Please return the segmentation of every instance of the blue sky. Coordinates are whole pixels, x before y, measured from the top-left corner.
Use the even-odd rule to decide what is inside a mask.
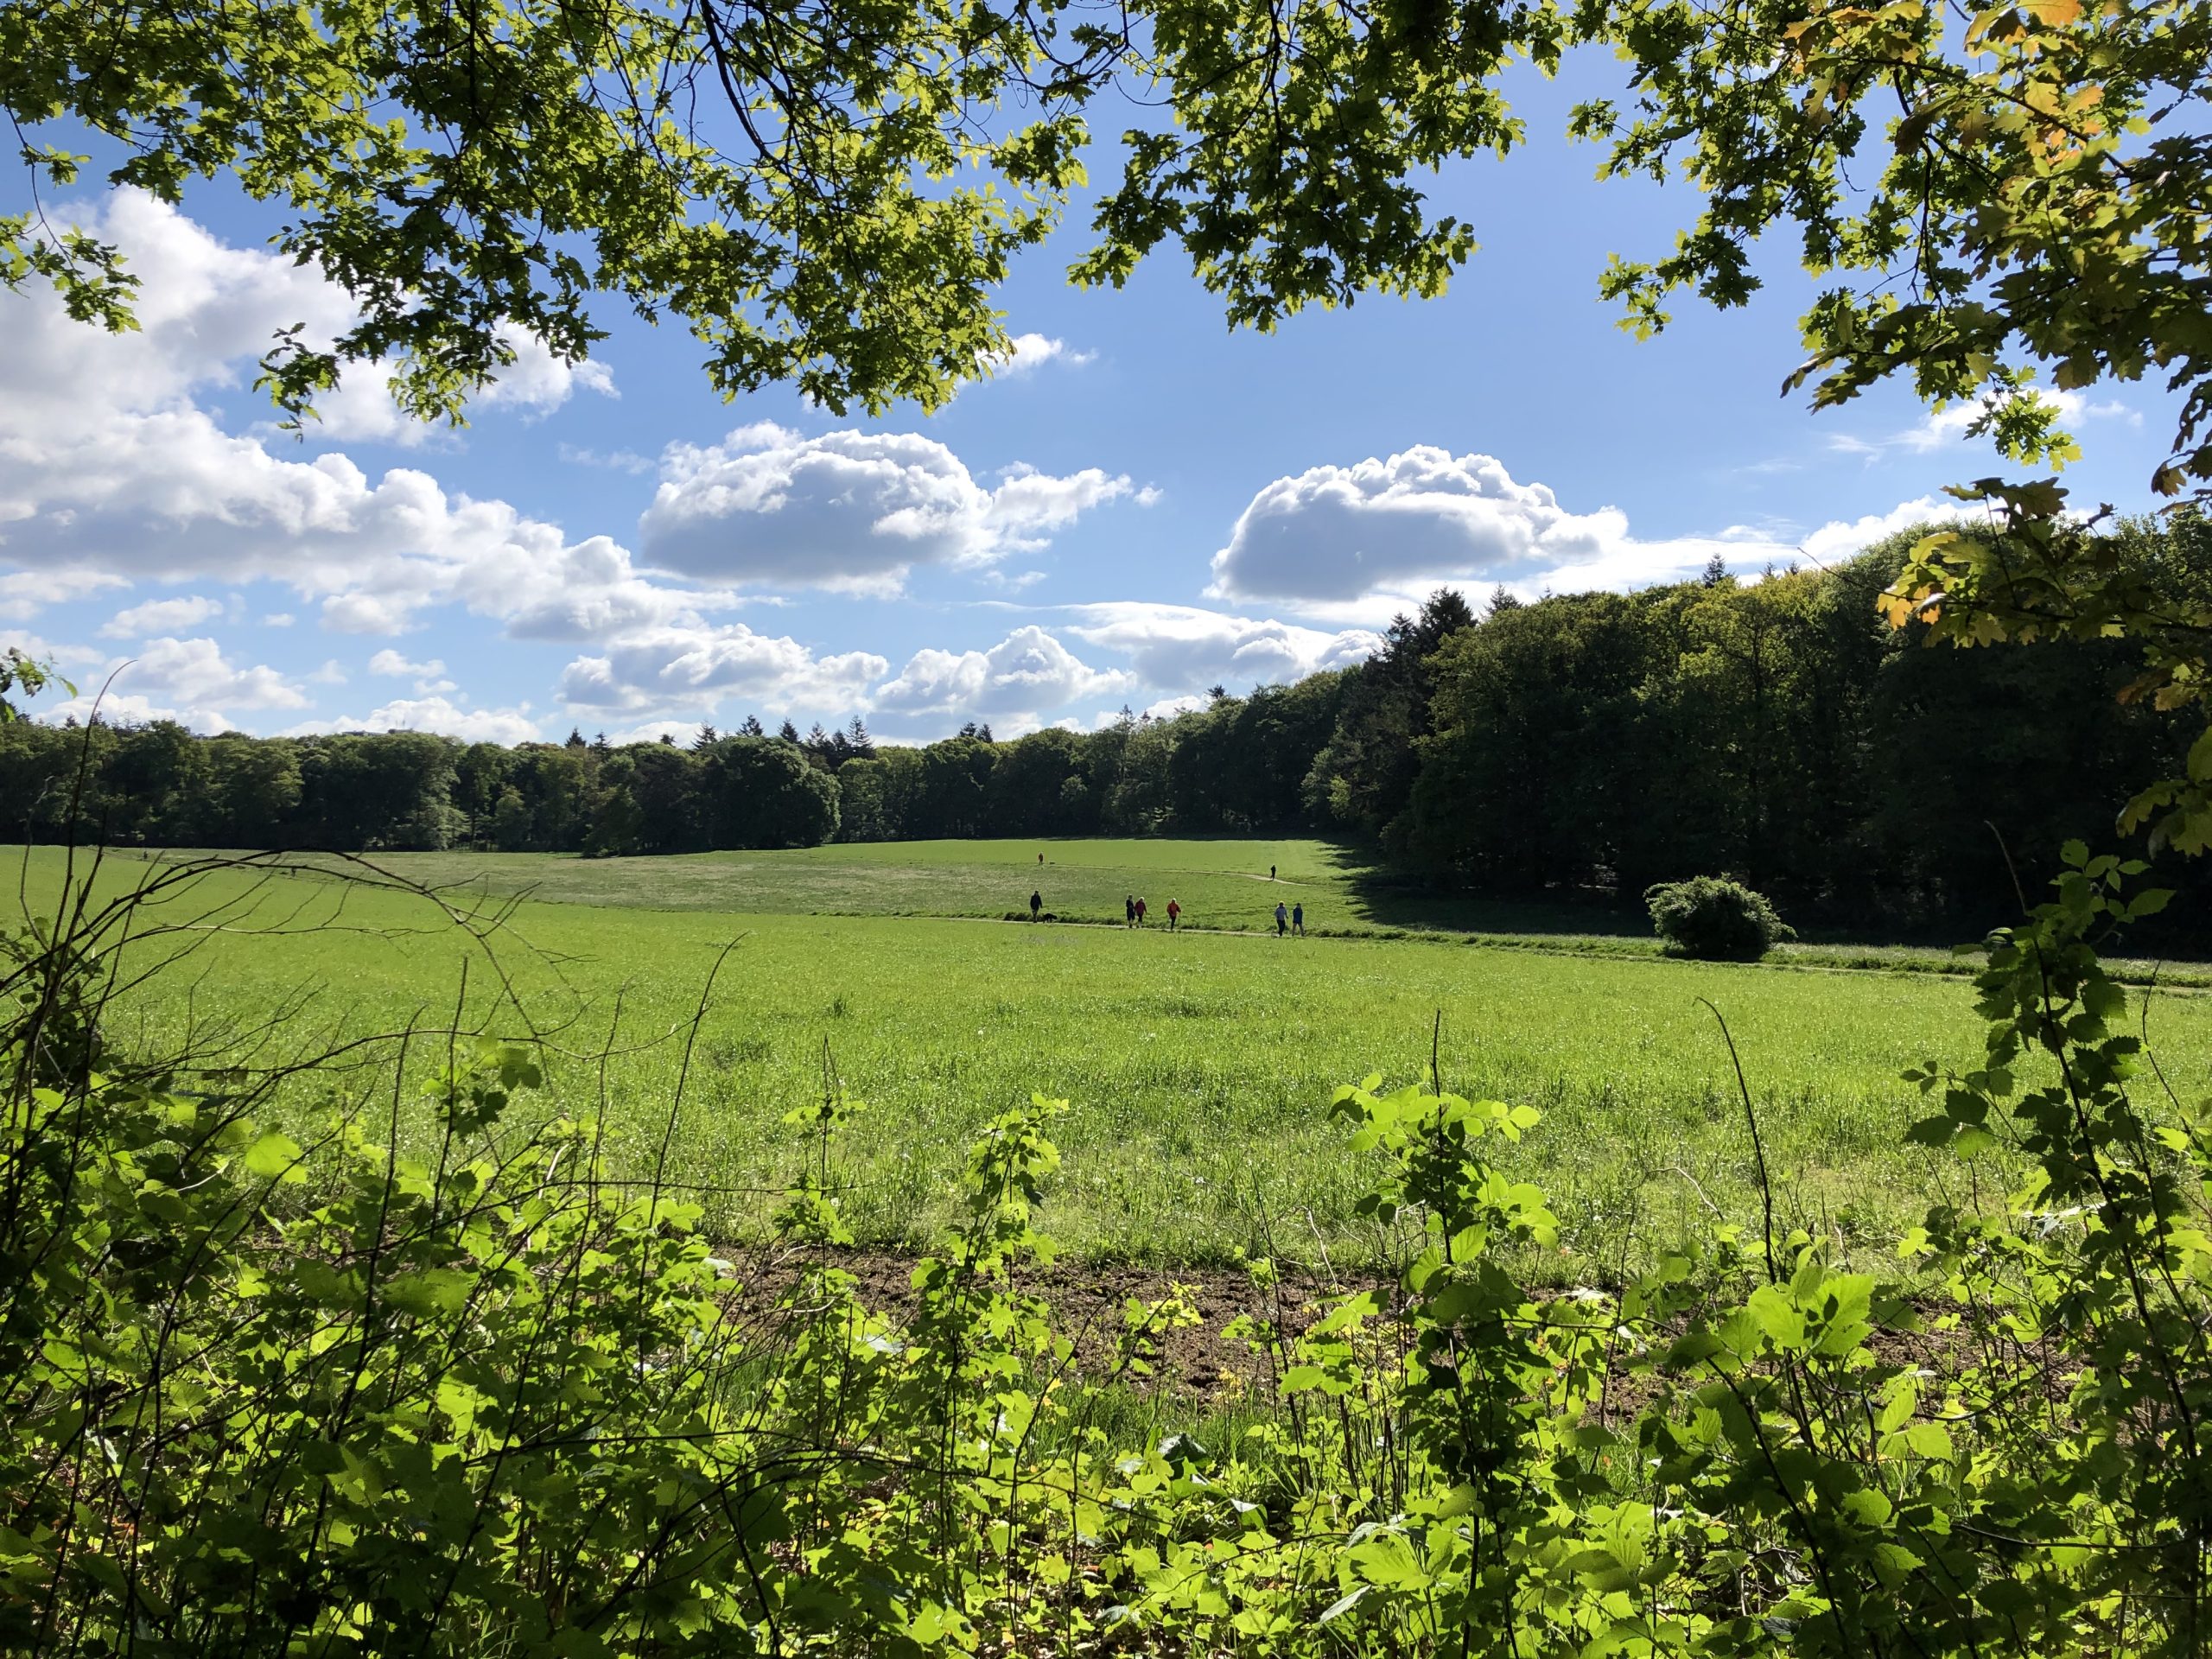
[[[605,310],[610,339],[582,370],[531,349],[457,433],[398,418],[372,371],[353,377],[307,442],[276,432],[251,378],[275,328],[343,326],[345,296],[265,251],[276,216],[211,186],[174,209],[86,188],[62,213],[120,240],[143,281],[142,334],[110,339],[65,319],[47,294],[0,295],[0,638],[50,656],[118,715],[269,732],[406,726],[508,741],[582,729],[626,738],[745,717],[837,724],[859,713],[881,737],[925,741],[978,719],[1004,734],[1293,677],[1363,656],[1377,627],[1438,583],[1533,593],[1636,586],[1694,572],[1717,550],[1738,571],[1840,555],[1925,513],[1944,485],[1999,469],[1994,454],[1892,388],[1822,416],[1779,392],[1809,286],[1777,246],[1754,305],[1723,315],[1687,300],[1661,338],[1635,341],[1596,294],[1607,254],[1660,252],[1696,206],[1688,188],[1595,181],[1596,151],[1556,137],[1591,68],[1522,88],[1532,143],[1506,162],[1468,162],[1433,180],[1433,207],[1472,221],[1484,245],[1444,298],[1306,312],[1271,336],[1228,332],[1219,306],[1172,256],[1158,257],[1122,293],[1071,289],[1064,270],[1089,244],[1083,202],[1002,293],[1018,358],[938,413],[836,417],[779,390],[724,404],[708,386],[690,335]],[[2073,399],[2075,499],[2139,510],[2171,413],[2155,387],[2100,387]]]

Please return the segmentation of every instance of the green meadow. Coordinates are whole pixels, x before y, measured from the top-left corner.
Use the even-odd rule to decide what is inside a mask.
[[[130,982],[110,1023],[136,1051],[267,1068],[349,1043],[346,1066],[287,1095],[283,1110],[309,1129],[340,1106],[421,1129],[415,1087],[455,1025],[543,1041],[550,1075],[535,1110],[603,1106],[632,1175],[649,1177],[667,1140],[666,1178],[695,1192],[723,1235],[754,1236],[804,1151],[785,1117],[835,1085],[865,1103],[842,1141],[848,1217],[868,1243],[919,1244],[942,1224],[950,1179],[979,1125],[1033,1093],[1071,1100],[1048,1225],[1068,1247],[1097,1258],[1221,1262],[1246,1251],[1370,1259],[1380,1245],[1352,1209],[1370,1179],[1328,1115],[1335,1086],[1371,1073],[1409,1082],[1436,1062],[1448,1089],[1537,1106],[1545,1116],[1510,1163],[1551,1192],[1568,1227],[1560,1278],[1634,1258],[1712,1219],[1755,1214],[1751,1145],[1717,1008],[1734,1034],[1786,1217],[1853,1240],[1912,1219],[1961,1166],[1904,1143],[1918,1099],[1897,1074],[1919,1060],[1973,1064],[1981,1033],[1965,982],[1933,975],[1779,959],[1752,967],[1669,962],[1623,938],[1620,954],[1562,949],[1503,948],[1445,930],[1408,934],[1362,907],[1370,874],[1321,842],[928,843],[629,861],[418,854],[372,861],[437,895],[335,879],[327,868],[200,874],[145,911],[118,965]],[[2191,1096],[2212,1088],[2212,1001],[2160,989],[2146,1026],[2169,1078]],[[1185,906],[1193,931],[1006,923],[1036,886],[1058,915],[1117,918],[1125,891]],[[60,854],[16,852],[18,906],[49,912],[63,891]],[[1262,931],[1277,896],[1303,896],[1312,918],[1343,936],[1281,940]],[[164,871],[162,859],[110,856],[94,887],[110,899]],[[404,1078],[390,1034],[410,1031]]]

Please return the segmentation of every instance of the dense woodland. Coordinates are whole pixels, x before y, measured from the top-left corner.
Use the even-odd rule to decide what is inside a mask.
[[[0,790],[13,835],[132,844],[651,854],[925,837],[1315,832],[1365,838],[1425,877],[1502,892],[1566,891],[1631,898],[1654,881],[1719,871],[1743,876],[1803,919],[1893,925],[2003,915],[2014,891],[2001,844],[2024,871],[2041,873],[2069,836],[2114,846],[2113,812],[2141,779],[2175,770],[2192,734],[2185,722],[2123,697],[2135,658],[2120,642],[1922,651],[1919,626],[1891,630],[1873,604],[1913,538],[1907,534],[1831,571],[1796,570],[1743,582],[1713,569],[1699,582],[1517,602],[1500,591],[1478,614],[1457,593],[1440,592],[1364,664],[1237,696],[1217,688],[1209,706],[1163,721],[1125,716],[1092,733],[1049,728],[1003,742],[982,726],[919,748],[874,745],[859,719],[836,733],[703,728],[692,741],[613,746],[583,735],[510,748],[407,732],[289,738],[200,737],[167,721],[131,728],[0,725]],[[2212,586],[2212,533],[2199,516],[2121,527],[2116,543],[2165,582]]]

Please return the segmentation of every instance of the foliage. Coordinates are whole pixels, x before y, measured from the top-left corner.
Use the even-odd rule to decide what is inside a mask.
[[[2108,833],[2115,804],[2183,754],[2191,734],[2175,715],[2113,697],[2129,676],[2129,647],[2098,638],[1961,654],[1916,650],[1923,628],[1885,629],[1872,601],[1910,555],[1910,531],[1838,569],[1549,599],[1497,613],[1447,643],[1432,664],[1434,697],[1402,834],[1419,864],[1504,893],[1554,885],[1631,893],[1701,871],[1735,869],[1801,919],[1903,930],[1955,918],[1979,930],[2018,908],[2012,879],[1991,824],[2021,862],[2049,862],[2066,840]],[[2127,527],[2164,582],[2203,579],[2206,548],[2192,533]],[[1943,755],[1942,766],[1898,765],[1897,756]]]
[[[1758,961],[1777,944],[1796,938],[1795,931],[1779,918],[1767,898],[1742,884],[1725,878],[1699,876],[1680,882],[1655,885],[1644,895],[1656,931],[1671,954],[1713,961]]]
[[[1400,1245],[1389,1286],[1337,1292],[1300,1327],[1268,1295],[1283,1267],[1255,1260],[1256,1307],[1231,1325],[1274,1387],[1237,1431],[1123,1438],[1101,1408],[1149,1375],[1161,1334],[1197,1317],[1186,1291],[1130,1302],[1105,1354],[1084,1362],[1033,1289],[1062,1103],[1040,1098],[991,1121],[968,1155],[956,1217],[897,1319],[868,1306],[839,1258],[846,1180],[836,1147],[856,1108],[835,1082],[788,1120],[805,1154],[778,1224],[790,1271],[747,1290],[661,1179],[613,1179],[604,1122],[515,1120],[541,1071],[531,1047],[450,1031],[410,1035],[435,1052],[423,1096],[441,1130],[422,1160],[340,1108],[309,1146],[256,1123],[252,1077],[153,1074],[94,1041],[57,1065],[50,1033],[98,1028],[100,955],[131,912],[85,905],[4,973],[8,1208],[0,1234],[0,1559],[7,1643],[28,1650],[603,1655],[836,1651],[931,1656],[1116,1646],[1250,1656],[1638,1650],[1663,1654],[2190,1653],[2212,1609],[2206,1573],[2212,1422],[2212,1152],[2179,1102],[2154,1110],[2131,1090],[2145,1055],[2094,945],[2163,900],[2123,892],[2134,868],[2073,847],[2052,899],[1991,942],[1977,984],[1988,1034],[1980,1065],[1911,1074],[1936,1107],[1914,1138],[1985,1162],[2008,1140],[2024,1184],[2001,1204],[1940,1202],[1901,1243],[1898,1278],[1847,1269],[1812,1236],[1720,1228],[1618,1286],[1534,1295],[1522,1271],[1559,1237],[1545,1195],[1505,1166],[1535,1110],[1371,1077],[1334,1100],[1374,1178],[1363,1208]]]
[[[2126,639],[2141,657],[2141,667],[2120,687],[2121,700],[2164,711],[2202,708],[2212,676],[2212,585],[2207,582],[2204,553],[2212,532],[2201,510],[2177,512],[2165,536],[2150,537],[2140,524],[2124,524],[2108,535],[2075,523],[2066,514],[2065,493],[2049,481],[2020,487],[1992,478],[1953,493],[1991,505],[1998,521],[1986,532],[1937,531],[1921,539],[1879,602],[1894,627],[1920,626],[1928,642],[1962,646]],[[2173,774],[2139,790],[2120,817],[2123,829],[2147,828],[2153,852],[2168,844],[2190,855],[2212,849],[2212,728],[2196,734]]]
[[[725,392],[783,378],[832,408],[911,395],[932,407],[1007,346],[990,301],[1014,250],[1043,238],[1085,170],[1090,101],[1118,86],[1158,95],[1166,115],[1121,136],[1121,180],[1104,190],[1077,282],[1120,283],[1162,242],[1178,240],[1236,323],[1267,327],[1309,302],[1346,302],[1363,291],[1435,294],[1474,248],[1475,226],[1431,214],[1412,177],[1452,157],[1511,150],[1523,134],[1498,85],[1516,63],[1551,71],[1571,43],[1615,48],[1626,107],[1602,97],[1577,107],[1569,130],[1606,143],[1610,175],[1684,174],[1704,203],[1669,256],[1616,262],[1602,283],[1641,331],[1663,327],[1672,291],[1739,305],[1757,289],[1751,244],[1784,231],[1824,289],[1802,321],[1817,404],[1837,404],[1897,373],[1934,404],[1969,403],[2015,456],[2068,453],[2029,387],[2037,365],[2063,391],[2163,369],[2184,402],[2164,489],[2212,476],[2202,314],[2206,152],[2190,122],[2208,95],[2206,21],[2194,5],[1989,7],[1958,32],[1925,0],[1879,9],[1765,0],[1714,14],[1634,0],[1355,16],[1328,0],[1229,9],[1160,0],[1120,13],[1058,4],[1001,15],[934,5],[865,14],[717,4],[675,13],[619,4],[583,30],[544,0],[509,0],[463,19],[404,3],[261,26],[207,0],[176,18],[129,0],[45,0],[5,15],[0,100],[23,128],[66,118],[122,152],[109,177],[174,198],[192,178],[223,175],[291,211],[281,245],[321,265],[365,305],[364,321],[338,342],[288,340],[270,357],[269,383],[296,411],[350,359],[393,357],[410,408],[447,414],[529,334],[574,359],[598,337],[587,307],[594,293],[690,322]],[[1,226],[6,280],[53,282],[80,319],[130,327],[132,279],[112,249],[25,213]],[[48,181],[67,187],[88,159],[46,145],[25,153]]]
[[[9,698],[10,692],[27,697],[37,696],[51,680],[74,692],[66,681],[58,681],[47,664],[30,657],[17,647],[11,646],[0,652],[0,723],[11,723],[22,717]]]

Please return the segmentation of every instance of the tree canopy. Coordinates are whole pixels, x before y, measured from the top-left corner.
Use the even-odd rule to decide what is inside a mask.
[[[828,408],[940,403],[1008,349],[993,297],[1014,251],[1049,233],[1096,155],[1119,162],[1071,278],[1116,285],[1171,242],[1237,324],[1268,328],[1287,313],[1370,292],[1433,295],[1473,251],[1476,226],[1431,213],[1417,177],[1452,158],[1513,149],[1526,135],[1499,86],[1516,65],[1554,72],[1571,48],[1613,52],[1620,92],[1579,105],[1569,130],[1600,147],[1602,174],[1683,177],[1696,194],[1673,249],[1620,254],[1599,281],[1637,333],[1663,328],[1673,295],[1739,306],[1759,286],[1752,245],[1776,236],[1827,286],[1802,320],[1806,353],[1783,383],[1831,406],[1895,376],[1936,406],[1962,405],[2016,463],[2063,465],[2075,448],[2037,390],[2162,377],[2181,410],[2145,482],[2164,496],[2212,492],[2212,8],[2201,0],[2003,0],[1971,13],[1929,0],[1014,0],[1013,3],[721,0],[23,0],[0,9],[0,93],[36,183],[69,185],[90,159],[68,146],[99,133],[108,178],[175,200],[194,179],[226,179],[286,214],[276,242],[346,288],[360,321],[337,340],[279,336],[262,383],[296,420],[353,359],[385,360],[411,413],[454,416],[528,334],[572,361],[600,338],[595,299],[685,321],[725,394],[784,379]],[[1933,643],[2133,635],[2149,652],[2133,693],[2177,707],[2212,678],[2212,608],[2127,585],[2125,558],[2082,532],[2053,480],[1968,487],[2000,508],[1998,536],[1927,543],[1886,599],[1895,622],[1924,618]],[[0,219],[0,281],[52,283],[80,320],[127,328],[136,280],[118,251],[34,209]],[[2185,850],[2212,847],[2212,737],[2178,776],[2139,795],[2127,817]],[[1109,149],[1091,111],[1116,88],[1147,111]]]
[[[1525,135],[1498,84],[1516,63],[1553,71],[1570,46],[1611,48],[1621,60],[1621,96],[1580,106],[1572,130],[1602,145],[1604,172],[1685,175],[1700,204],[1670,253],[1618,259],[1601,280],[1637,330],[1662,327],[1672,291],[1738,304],[1758,286],[1750,245],[1777,232],[1833,286],[1803,319],[1808,356],[1790,378],[1830,404],[1898,372],[1933,401],[1972,400],[2016,456],[2064,454],[2049,407],[2021,396],[2039,365],[2061,388],[2162,372],[2187,397],[2160,488],[2211,479],[2207,165],[2212,14],[2192,0],[2037,0],[1979,11],[1962,32],[1936,1],[1747,0],[1714,9],[1681,1],[1172,0],[760,5],[751,0],[479,0],[276,6],[250,0],[27,0],[0,10],[0,102],[29,139],[97,131],[117,153],[107,176],[175,200],[194,178],[226,177],[288,215],[277,243],[343,283],[364,309],[344,339],[276,342],[266,385],[297,413],[353,358],[393,359],[404,402],[418,415],[453,414],[527,332],[571,359],[589,351],[595,296],[689,322],[726,393],[784,378],[835,409],[911,397],[932,407],[1007,345],[991,302],[1013,251],[1047,233],[1103,143],[1090,111],[1115,87],[1152,106],[1119,140],[1077,281],[1115,283],[1171,241],[1240,325],[1369,292],[1433,294],[1473,250],[1476,227],[1430,212],[1417,178],[1450,158],[1512,149]],[[55,282],[80,318],[127,327],[133,280],[116,250],[29,213],[0,221],[0,274]],[[26,143],[35,175],[67,185],[87,159],[65,145]]]

